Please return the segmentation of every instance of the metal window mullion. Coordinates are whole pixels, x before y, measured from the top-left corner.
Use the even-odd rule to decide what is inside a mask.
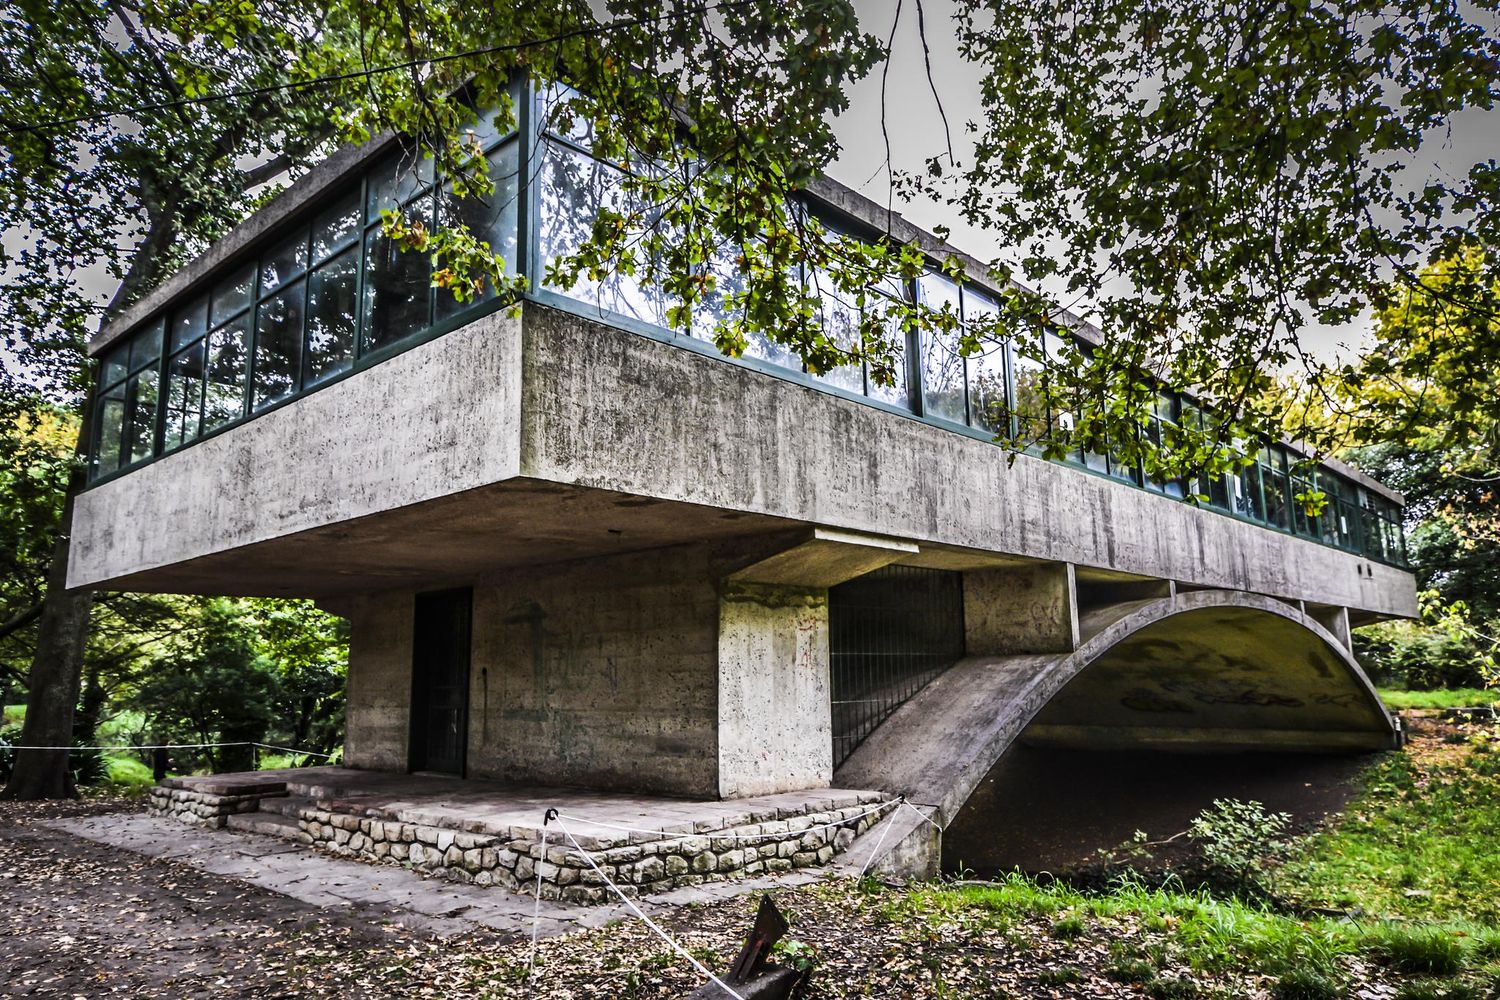
[[[360,177],[360,194],[359,223],[355,239],[356,251],[356,269],[354,311],[354,340],[351,359],[351,369],[357,368],[362,357],[366,331],[365,316],[365,277],[368,264],[368,221],[366,217],[368,205],[369,170]]]
[[[528,72],[520,76],[517,109],[518,150],[517,155],[517,205],[518,251],[523,260],[527,291],[534,292],[542,285],[540,196],[542,160],[545,154],[536,104],[539,99],[532,75]]]
[[[316,221],[309,221],[305,245],[306,259],[307,263],[302,276],[303,288],[302,292],[301,325],[298,364],[291,395],[300,395],[304,389],[306,374],[310,356],[310,296],[311,280],[314,269],[312,254],[312,234]]]

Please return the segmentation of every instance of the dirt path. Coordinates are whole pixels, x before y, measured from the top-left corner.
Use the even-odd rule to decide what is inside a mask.
[[[402,950],[424,951],[430,946],[423,936],[370,919],[371,914],[317,908],[282,895],[182,865],[115,850],[57,832],[39,823],[44,819],[122,809],[119,803],[73,803],[60,805],[3,804],[0,813],[0,995],[45,997],[354,996],[399,996],[407,985],[375,963],[325,961],[376,950],[395,959]]]

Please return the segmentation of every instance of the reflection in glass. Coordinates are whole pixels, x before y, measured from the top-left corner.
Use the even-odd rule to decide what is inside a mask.
[[[824,337],[840,348],[846,350],[857,350],[860,343],[860,309],[838,289],[831,274],[825,271],[815,271],[808,276],[807,291],[818,299],[817,318]],[[862,366],[857,363],[840,366],[828,372],[812,375],[815,379],[857,394],[864,394],[864,384]]]
[[[192,347],[173,358],[168,366],[164,413],[164,447],[171,448],[192,440],[199,435],[204,376],[204,343],[200,338]]]
[[[96,475],[105,474],[118,469],[121,463],[121,447],[124,437],[124,426],[126,415],[126,403],[123,385],[109,391],[100,403],[99,420],[94,464]]]
[[[129,371],[136,371],[148,365],[155,363],[160,356],[163,335],[164,317],[158,317],[153,323],[132,337],[129,348]]]
[[[262,258],[260,268],[260,294],[264,295],[288,282],[303,272],[306,266],[308,233],[303,229],[280,244]]]
[[[403,205],[433,185],[434,161],[429,155],[417,159],[415,153],[403,152],[386,159],[367,176],[365,224],[370,225],[380,222],[380,212],[385,209],[393,209]]]
[[[545,144],[540,178],[541,254],[543,266],[576,250],[590,235],[595,218],[605,209],[627,215],[640,209],[640,203],[622,189],[620,172],[589,157],[549,142]],[[658,326],[666,326],[661,296],[653,289],[643,287],[635,277],[612,269],[599,281],[583,273],[571,288],[564,289],[543,283],[545,287],[597,307],[602,312],[613,312]]]
[[[125,432],[125,449],[128,455],[126,460],[131,463],[150,457],[154,449],[154,432],[156,407],[158,399],[158,373],[153,367],[131,378],[127,384],[127,403],[129,414],[129,426]]]
[[[924,405],[925,414],[960,423],[966,423],[965,362],[960,352],[961,330],[957,328],[949,332],[925,330],[920,338]],[[919,280],[919,293],[925,305],[934,310],[945,310],[958,318],[962,318],[959,286],[937,274],[924,274]]]
[[[202,336],[207,327],[208,301],[205,295],[175,312],[170,331],[170,350],[177,351]]]
[[[520,265],[518,238],[518,181],[516,161],[516,144],[512,143],[489,155],[489,177],[496,187],[492,193],[483,197],[473,196],[457,202],[448,191],[440,204],[440,224],[445,227],[457,223],[466,224],[476,239],[488,244],[491,250],[504,260],[507,274],[519,273]],[[447,289],[437,292],[437,313],[440,318],[456,314],[482,300],[492,298],[495,293],[494,285],[486,280],[485,288],[479,299],[461,303]]]
[[[312,256],[314,265],[356,242],[362,219],[360,209],[360,192],[356,186],[338,197],[330,207],[320,214],[312,229]]]
[[[213,294],[210,319],[210,326],[219,326],[250,304],[254,289],[255,269],[254,265],[246,265],[221,282],[215,289]]]
[[[419,331],[429,324],[431,269],[427,256],[417,252],[403,252],[376,227],[370,230],[365,237],[365,271],[362,308],[365,340],[363,350],[367,353],[395,343]]]
[[[911,403],[909,392],[907,366],[907,353],[905,349],[905,335],[901,328],[899,314],[887,314],[885,321],[887,343],[894,344],[895,384],[891,386],[878,385],[867,373],[867,395],[910,411]],[[887,301],[884,296],[872,296],[867,309],[881,311],[887,309]]]
[[[250,317],[246,315],[210,334],[207,340],[206,377],[202,428],[206,432],[240,417],[244,408],[246,337]]]
[[[300,281],[262,303],[257,310],[253,373],[252,409],[259,409],[296,391],[300,368],[303,328],[303,285]]]
[[[310,386],[330,376],[349,369],[352,365],[356,322],[356,294],[358,259],[357,249],[352,248],[312,272],[309,280],[306,369],[306,385]]]

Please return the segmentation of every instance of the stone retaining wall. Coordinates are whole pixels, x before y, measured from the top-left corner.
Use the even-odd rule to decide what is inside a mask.
[[[866,815],[873,806],[863,805],[706,833],[593,849],[588,838],[578,838],[600,868],[596,873],[582,854],[568,846],[559,846],[560,829],[546,843],[462,832],[309,808],[302,809],[299,827],[311,837],[313,845],[340,856],[407,864],[412,868],[460,882],[529,891],[540,874],[542,898],[589,903],[603,902],[610,897],[601,873],[632,896],[734,877],[775,873],[825,864],[877,821],[881,814]]]
[[[215,829],[225,827],[230,815],[255,812],[266,792],[219,794],[158,785],[149,789],[148,811],[153,814]]]

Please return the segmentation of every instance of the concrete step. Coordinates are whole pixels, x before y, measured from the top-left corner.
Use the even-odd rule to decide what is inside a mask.
[[[275,814],[288,817],[294,820],[299,819],[299,811],[303,808],[311,808],[314,804],[311,799],[301,796],[288,795],[262,798],[259,803],[259,813],[264,814]]]
[[[297,819],[274,813],[255,812],[230,815],[227,819],[228,829],[277,837],[281,839],[304,844],[311,843],[311,838],[299,828]]]

